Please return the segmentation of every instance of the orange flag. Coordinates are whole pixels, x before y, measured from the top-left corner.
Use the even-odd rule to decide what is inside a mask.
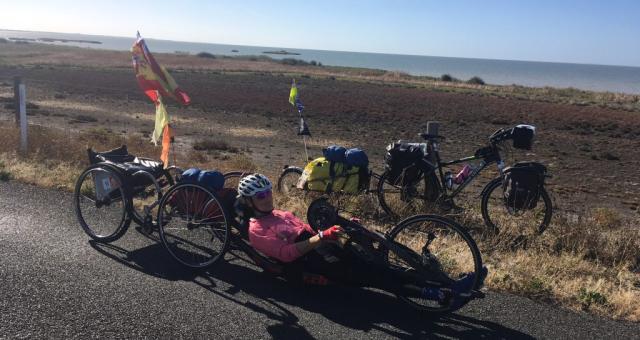
[[[172,129],[170,128],[170,124],[166,124],[163,131],[162,136],[162,145],[161,160],[162,160],[164,164],[164,168],[167,168],[169,165],[169,154],[171,139],[174,137]]]

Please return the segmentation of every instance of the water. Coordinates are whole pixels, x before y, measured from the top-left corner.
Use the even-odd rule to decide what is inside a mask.
[[[286,48],[181,42],[164,40],[146,39],[148,45],[152,52],[174,53],[178,51],[192,53],[207,52],[219,55],[266,55],[275,59],[292,58],[320,62],[325,65],[370,68],[404,72],[414,75],[439,76],[446,73],[463,81],[477,75],[490,84],[506,85],[513,84],[536,87],[550,86],[560,88],[572,87],[586,90],[605,91],[640,94],[640,67],[615,66],[500,60],[422,56],[332,51]],[[70,45],[91,48],[117,50],[129,50],[134,41],[134,37],[129,38],[75,34],[0,30],[0,37],[8,38],[12,37],[33,39],[46,38],[100,41],[101,44],[74,42],[52,42],[58,45]],[[301,54],[290,55],[263,54],[264,51],[283,50]],[[235,54],[232,50],[239,50]]]

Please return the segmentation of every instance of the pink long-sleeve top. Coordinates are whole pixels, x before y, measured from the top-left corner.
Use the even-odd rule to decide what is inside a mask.
[[[275,258],[285,263],[293,261],[302,256],[295,245],[296,239],[302,232],[307,231],[314,235],[317,233],[311,227],[292,214],[291,212],[278,210],[273,210],[271,214],[255,219],[250,219],[249,228],[249,239],[250,243],[254,248],[268,256]]]

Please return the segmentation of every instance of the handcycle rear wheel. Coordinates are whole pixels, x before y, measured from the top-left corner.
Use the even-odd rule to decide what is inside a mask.
[[[160,238],[164,246],[172,257],[183,265],[196,269],[208,267],[212,265],[223,258],[229,246],[230,236],[230,218],[216,194],[199,185],[185,183],[173,186],[163,197],[160,203],[157,220]]]
[[[104,243],[112,242],[120,238],[128,229],[131,219],[128,212],[131,208],[131,201],[127,194],[122,176],[116,169],[106,164],[98,164],[90,165],[79,177],[76,183],[74,193],[74,207],[77,219],[86,234],[96,241]]]
[[[391,239],[402,246],[404,250],[412,252],[414,258],[418,258],[423,265],[422,269],[426,268],[433,273],[433,277],[424,277],[419,279],[425,281],[413,283],[419,287],[446,289],[460,280],[466,275],[473,274],[468,286],[472,290],[478,289],[481,283],[480,279],[482,268],[482,261],[480,252],[475,242],[464,228],[452,220],[437,215],[417,215],[401,221],[387,236]],[[457,303],[444,303],[420,296],[398,295],[398,298],[412,307],[423,312],[436,314],[450,312],[458,309],[468,302],[470,298]],[[388,261],[391,266],[409,271],[418,271],[389,248]]]

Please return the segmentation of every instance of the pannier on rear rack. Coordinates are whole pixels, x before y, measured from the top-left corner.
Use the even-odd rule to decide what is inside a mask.
[[[357,148],[349,149],[333,145],[323,150],[325,157],[318,158],[308,163],[305,167],[297,185],[299,189],[324,192],[330,193],[331,192],[356,193],[365,189],[369,186],[369,180],[370,174],[368,168],[368,158],[365,152]]]
[[[410,143],[399,141],[391,144],[386,147],[387,152],[385,155],[385,169],[388,174],[388,182],[394,185],[412,185],[421,178],[421,170],[415,164],[427,154],[427,143]]]
[[[503,196],[505,205],[514,210],[527,210],[535,208],[540,197],[542,189],[544,185],[544,180],[547,170],[545,166],[539,163],[533,162],[519,162],[513,166],[505,169],[503,173]]]

